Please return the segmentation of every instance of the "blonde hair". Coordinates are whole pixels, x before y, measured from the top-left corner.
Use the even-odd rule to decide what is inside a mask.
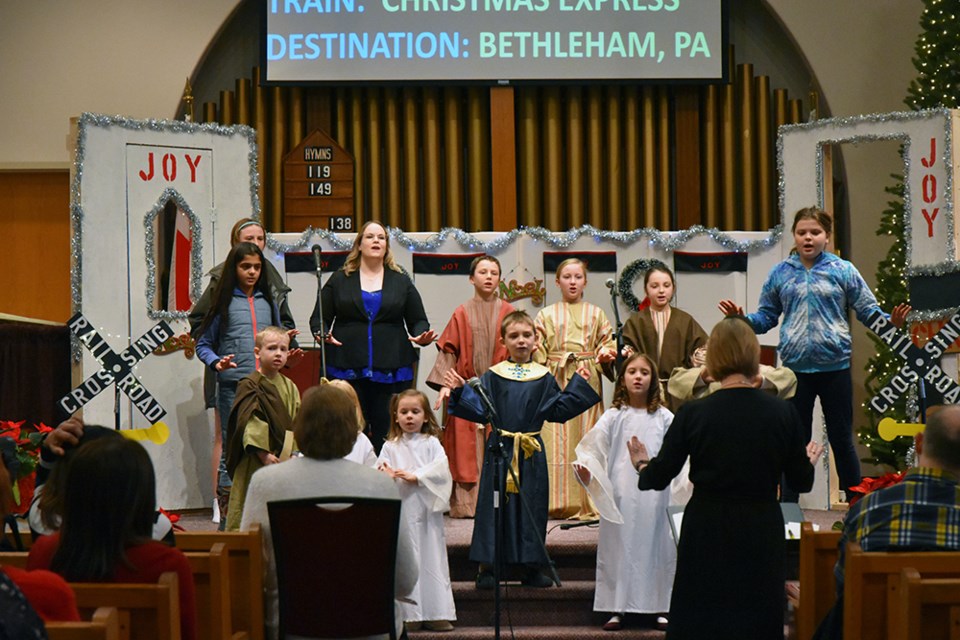
[[[661,388],[657,366],[651,357],[642,353],[634,353],[623,361],[618,373],[613,392],[612,407],[621,408],[625,406],[630,406],[630,398],[626,386],[624,375],[628,366],[638,359],[643,359],[650,367],[651,379],[646,398],[646,411],[653,415],[662,404]]]
[[[333,379],[328,381],[322,378],[321,384],[325,383],[342,390],[350,397],[355,405],[359,432],[363,432],[365,428],[365,421],[357,392],[350,383],[341,379]]]
[[[560,263],[557,268],[555,274],[555,279],[559,281],[562,270],[568,266],[576,264],[581,267],[585,280],[588,278],[588,272],[587,265],[580,258],[567,258]]]
[[[739,316],[730,316],[717,323],[713,329],[709,338],[706,360],[707,372],[717,381],[733,374],[740,374],[748,378],[755,378],[759,370],[760,345],[753,329],[747,320]]]
[[[289,335],[285,329],[272,325],[264,328],[256,333],[255,338],[255,346],[258,348],[262,348],[264,342],[269,336],[286,339],[289,347]]]
[[[264,236],[266,233],[265,229],[260,221],[254,219],[249,217],[245,217],[238,220],[232,227],[230,236],[231,240],[231,247],[240,243],[240,232],[244,229],[250,226],[259,226],[264,232]]]
[[[500,334],[501,338],[505,337],[508,327],[513,324],[524,324],[536,331],[536,326],[532,318],[524,310],[516,310],[506,315],[502,321],[500,327]]]
[[[358,232],[354,240],[353,244],[342,268],[346,276],[349,275],[359,268],[361,259],[360,246],[364,233],[369,226],[375,224],[384,229],[385,235],[385,250],[383,260],[384,266],[398,272],[402,272],[395,262],[390,247],[389,234],[386,233],[386,226],[375,220],[370,220],[364,224]]]
[[[442,433],[438,422],[431,409],[429,401],[425,394],[418,390],[414,389],[407,389],[392,396],[390,406],[391,423],[387,438],[389,440],[395,440],[400,438],[404,433],[399,424],[397,417],[400,401],[405,398],[418,398],[425,417],[420,433],[428,434],[435,437],[440,438]]]

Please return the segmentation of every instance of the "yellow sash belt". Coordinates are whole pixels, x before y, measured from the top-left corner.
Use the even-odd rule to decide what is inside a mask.
[[[515,476],[519,481],[519,451],[522,447],[525,459],[531,457],[535,451],[542,451],[542,446],[535,436],[540,435],[540,431],[536,432],[512,432],[501,430],[500,434],[503,437],[513,438],[513,452],[511,464],[512,473],[509,473],[506,478],[506,493],[519,493],[519,487],[518,482],[513,481]]]

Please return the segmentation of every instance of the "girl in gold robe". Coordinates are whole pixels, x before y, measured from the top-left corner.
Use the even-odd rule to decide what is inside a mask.
[[[601,379],[602,365],[613,363],[616,354],[612,328],[602,309],[581,299],[587,280],[587,267],[580,259],[572,258],[560,263],[556,272],[556,282],[563,296],[563,300],[541,310],[536,317],[536,326],[540,345],[533,357],[536,361],[547,366],[562,389],[582,363],[590,370],[589,384],[602,398]],[[576,458],[576,446],[604,412],[604,407],[601,401],[564,424],[548,423],[542,432],[549,476],[549,517],[554,518],[568,518],[593,519],[596,515],[585,491],[575,478],[572,463]],[[612,380],[612,370],[602,371]]]

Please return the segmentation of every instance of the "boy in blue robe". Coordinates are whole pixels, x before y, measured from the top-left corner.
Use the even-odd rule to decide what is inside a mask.
[[[522,310],[507,315],[502,322],[500,335],[509,355],[508,360],[493,366],[479,379],[496,412],[504,457],[498,491],[501,498],[501,555],[504,565],[519,567],[523,573],[523,585],[548,588],[553,582],[542,571],[548,561],[543,548],[546,532],[548,505],[548,474],[540,432],[544,421],[564,423],[601,400],[586,380],[590,373],[582,366],[562,391],[546,367],[532,362],[531,357],[538,344],[533,320]],[[481,473],[470,559],[481,564],[476,587],[486,589],[494,588],[494,465],[496,433],[489,436]],[[484,401],[452,368],[444,377],[444,384],[451,388],[449,412],[470,421],[484,423],[489,421]],[[532,515],[532,521],[521,503],[521,494]],[[514,483],[511,467],[519,483]]]

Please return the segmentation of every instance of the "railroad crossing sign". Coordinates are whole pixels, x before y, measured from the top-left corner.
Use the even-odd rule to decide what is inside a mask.
[[[67,415],[71,415],[113,383],[129,397],[132,402],[151,424],[155,423],[166,414],[165,410],[133,374],[132,367],[175,333],[164,320],[157,324],[121,353],[116,353],[82,314],[77,312],[68,322],[68,326],[99,363],[102,368],[61,399],[58,404]]]
[[[870,401],[870,406],[879,413],[885,413],[899,397],[917,380],[922,379],[942,394],[945,403],[956,403],[960,397],[960,386],[940,368],[939,361],[945,351],[960,335],[960,313],[953,315],[941,329],[921,348],[915,346],[907,333],[901,332],[881,313],[875,313],[868,323],[868,328],[905,360],[905,364],[877,394]]]

